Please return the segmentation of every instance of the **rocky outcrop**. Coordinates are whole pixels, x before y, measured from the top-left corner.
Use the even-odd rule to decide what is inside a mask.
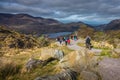
[[[57,58],[55,59],[61,60],[64,56],[64,52],[61,50],[49,48],[43,48],[41,51],[40,59],[43,60],[45,60],[52,57],[53,58]]]
[[[43,61],[43,60],[36,59],[30,58],[25,65],[26,71],[29,72],[33,69],[34,69],[40,66],[42,67],[47,65],[49,63],[57,59],[50,57],[52,58],[49,58]]]
[[[68,54],[62,58],[59,62],[60,63],[56,65],[58,69],[59,67],[61,70],[65,70],[57,74],[53,75],[46,76],[40,77],[38,77],[34,80],[77,80],[78,73],[79,74],[81,74],[80,79],[81,79],[90,80],[88,79],[94,80],[98,80],[99,77],[95,73],[91,71],[92,72],[88,71],[90,72],[86,71],[83,70],[87,70],[85,69],[90,68],[94,69],[97,64],[97,61],[98,57],[94,57],[93,55],[95,54],[89,52],[89,50],[85,49],[84,51],[84,49],[80,51],[74,51]],[[88,76],[88,78],[86,78],[84,77]]]
[[[36,59],[30,58],[25,65],[25,67],[27,71],[28,72],[32,71],[31,70],[39,65],[43,65],[43,61],[42,60],[38,60]]]
[[[118,58],[120,57],[120,49],[118,48],[116,48],[111,51],[113,57]]]
[[[62,72],[52,76],[46,76],[42,77],[38,77],[34,80],[76,80],[77,73],[69,69],[67,70],[66,70]]]

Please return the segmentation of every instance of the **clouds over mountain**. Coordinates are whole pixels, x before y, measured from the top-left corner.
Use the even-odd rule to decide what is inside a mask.
[[[120,18],[120,5],[119,0],[0,0],[0,12],[4,12],[17,13],[28,13],[32,15],[37,16],[50,17],[58,19],[62,21],[66,20],[71,21],[80,21],[78,20],[85,21],[109,21],[118,18]]]

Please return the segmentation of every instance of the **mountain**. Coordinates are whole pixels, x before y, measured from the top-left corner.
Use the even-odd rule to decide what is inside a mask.
[[[105,30],[116,30],[120,29],[120,19],[115,19],[117,20],[114,20],[107,24],[107,27],[106,25]]]
[[[40,17],[34,17],[30,15],[26,14],[12,14],[0,13],[0,26],[4,26],[11,29],[24,33],[28,34],[31,33],[29,34],[33,33],[40,34],[48,33],[61,32],[67,32],[65,31],[69,32],[67,31],[71,32],[77,30],[81,24],[85,24],[81,22],[75,23],[64,24],[58,21],[53,19],[49,19]]]
[[[117,20],[112,20],[110,23],[97,26],[98,27],[94,27],[98,30],[104,31],[111,30],[120,30],[120,19],[115,19]]]
[[[96,26],[94,28],[99,31],[104,31],[104,30],[107,25],[108,24],[104,24]]]

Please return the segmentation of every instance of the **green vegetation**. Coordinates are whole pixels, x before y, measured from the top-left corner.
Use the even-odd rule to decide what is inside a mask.
[[[79,30],[77,32],[80,37],[85,38],[87,35],[92,36],[94,34],[95,30],[93,28],[87,27],[89,26],[82,24],[84,25],[81,25]]]
[[[31,35],[20,34],[20,33],[10,30],[2,28],[1,26],[0,29],[0,52],[1,54],[0,55],[2,55],[11,51],[16,51],[11,53],[17,53],[15,52],[19,53],[19,49],[29,49],[37,47],[38,48],[48,46],[50,43],[50,41],[49,41],[43,37],[38,37],[40,38],[34,37]]]
[[[81,25],[79,30],[77,32],[79,37],[85,38],[88,34],[92,39],[93,40],[97,42],[102,41],[100,42],[104,41],[103,42],[105,41],[114,46],[114,48],[119,47],[120,47],[120,46],[117,45],[120,43],[120,37],[119,33],[120,35],[120,30],[110,30],[105,32],[99,31],[94,30],[94,29],[89,27],[85,25]]]
[[[104,56],[111,57],[111,53],[110,50],[102,50],[101,55],[99,56]]]
[[[0,64],[1,64],[0,69],[0,80],[32,80],[39,76],[52,75],[53,75],[60,72],[61,70],[58,66],[58,61],[56,60],[50,62],[44,66],[39,66],[31,71],[29,72],[27,72],[25,68],[25,64],[28,60],[29,58],[40,59],[41,51],[43,49],[47,49],[49,48],[62,50],[64,52],[65,56],[74,51],[74,50],[69,49],[68,47],[63,45],[64,46],[58,46],[55,42],[44,38],[43,36],[39,37],[35,37],[31,35],[20,34],[20,33],[10,30],[2,28],[0,28]],[[119,42],[120,36],[118,35],[120,32],[118,31],[114,33],[114,31],[111,31],[111,33],[107,32],[106,33],[102,32],[98,32],[92,29],[93,28],[89,28],[85,25],[81,25],[83,26],[78,30],[78,35],[83,38],[84,38],[89,34],[92,38],[94,40],[93,45],[95,41],[96,43],[95,47],[93,48],[102,49],[102,51],[100,55],[98,57],[102,58],[103,57],[110,57],[117,58],[120,56],[112,53],[111,45],[114,45],[114,47],[117,47],[117,45]],[[95,57],[95,55],[91,53],[86,58],[89,63],[91,63],[89,59],[91,59],[91,57]],[[101,45],[100,41],[105,43],[107,46],[105,47],[103,47],[97,43],[100,43]],[[79,46],[85,47],[85,44],[83,43],[78,43]],[[71,63],[73,58],[74,53],[73,54],[71,57]]]
[[[76,45],[83,47],[85,47],[85,43],[79,43]]]
[[[0,80],[6,80],[11,79],[9,78],[19,73],[21,68],[21,66],[15,63],[6,61],[7,62],[3,61],[5,63],[1,63],[0,70]]]

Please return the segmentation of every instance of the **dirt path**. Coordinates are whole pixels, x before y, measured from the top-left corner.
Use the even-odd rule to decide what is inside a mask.
[[[76,44],[80,43],[85,43],[83,39],[80,39],[76,41],[72,40],[71,39],[71,44],[66,46],[69,47],[67,48],[78,51],[84,49],[86,47],[79,46]],[[96,53],[96,55],[99,55],[100,54],[102,50],[101,49],[97,49],[93,48],[89,51]],[[58,43],[58,42],[56,43],[60,46],[63,46]]]

